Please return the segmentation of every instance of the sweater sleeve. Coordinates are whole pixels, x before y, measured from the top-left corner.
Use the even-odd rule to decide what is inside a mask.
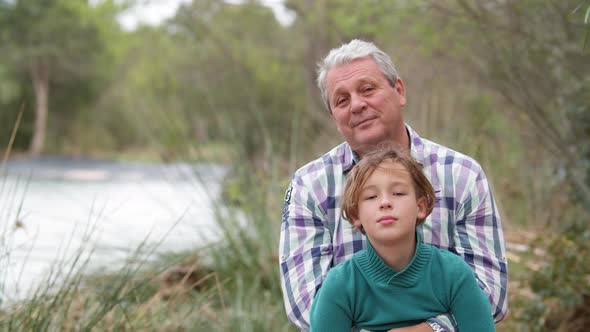
[[[457,324],[458,330],[463,332],[478,331],[495,331],[494,319],[491,313],[491,305],[482,289],[479,287],[473,272],[465,262],[457,256],[454,262],[455,268],[452,269],[455,275],[451,279],[453,282],[450,295],[450,308]]]
[[[350,332],[353,324],[353,316],[348,295],[345,290],[345,279],[342,277],[341,270],[336,267],[329,272],[321,287],[313,301],[310,313],[310,332],[317,332],[328,331],[337,332]]]

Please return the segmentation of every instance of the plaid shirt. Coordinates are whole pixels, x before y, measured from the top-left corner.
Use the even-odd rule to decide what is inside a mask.
[[[357,158],[347,143],[342,143],[320,158],[307,164],[296,172],[286,193],[281,227],[279,251],[281,281],[285,306],[289,320],[303,330],[309,330],[309,314],[312,301],[330,268],[350,258],[356,252],[365,248],[364,236],[359,232],[353,232],[353,228],[349,222],[341,218],[340,201],[347,173],[354,165]],[[507,296],[507,262],[505,256],[504,237],[500,217],[487,179],[480,165],[472,158],[430,141],[420,138],[416,132],[406,125],[410,139],[412,156],[423,166],[424,172],[431,182],[435,191],[436,199],[434,210],[418,229],[424,241],[462,256],[474,271],[479,284],[491,302],[495,322],[502,320],[508,311]],[[455,331],[452,315],[447,314],[431,318],[427,321],[432,327],[438,324],[447,331]]]

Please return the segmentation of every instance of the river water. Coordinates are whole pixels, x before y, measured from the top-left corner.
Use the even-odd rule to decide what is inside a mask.
[[[96,268],[114,266],[121,262],[143,243],[160,243],[157,250],[161,252],[179,251],[198,247],[216,238],[215,229],[214,207],[218,204],[221,180],[228,170],[223,166],[213,165],[122,163],[106,161],[82,160],[71,160],[59,158],[13,160],[8,162],[0,174],[0,301],[5,303],[27,297],[55,267],[72,257],[83,247],[93,249],[89,267]]]

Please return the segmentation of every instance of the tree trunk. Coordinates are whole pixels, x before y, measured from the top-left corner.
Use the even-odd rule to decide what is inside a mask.
[[[30,156],[38,156],[43,152],[45,140],[47,123],[48,109],[49,83],[49,67],[44,63],[39,63],[31,66],[30,73],[34,88],[36,102],[35,105],[35,111],[34,130],[29,150]]]

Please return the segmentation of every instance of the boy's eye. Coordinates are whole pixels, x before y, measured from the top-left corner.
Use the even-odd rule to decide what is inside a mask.
[[[364,199],[367,200],[371,200],[376,198],[376,195],[368,195],[367,197],[366,195]]]
[[[403,192],[394,192],[393,195],[396,196],[402,196],[406,194]]]

